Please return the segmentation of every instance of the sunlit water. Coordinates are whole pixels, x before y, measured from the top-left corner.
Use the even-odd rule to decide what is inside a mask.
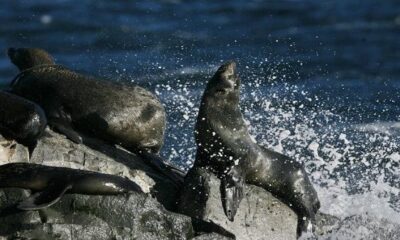
[[[400,3],[396,1],[243,1],[231,1],[227,2],[205,1],[197,3],[174,1],[141,1],[134,3],[103,1],[61,1],[3,1],[0,10],[0,47],[5,50],[8,46],[32,46],[44,48],[53,54],[58,62],[74,69],[119,81],[133,82],[151,89],[160,97],[168,112],[168,126],[162,156],[186,169],[194,162],[195,150],[193,131],[201,95],[207,81],[222,62],[229,59],[237,60],[242,82],[241,107],[253,135],[260,144],[288,155],[305,164],[319,195],[322,205],[321,210],[339,217],[364,214],[400,224],[400,150]],[[0,58],[0,84],[6,85],[18,71],[3,54]]]

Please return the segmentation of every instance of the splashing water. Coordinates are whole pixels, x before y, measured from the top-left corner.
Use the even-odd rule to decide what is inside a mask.
[[[241,108],[251,133],[259,144],[285,154],[304,164],[319,195],[322,211],[345,219],[353,215],[387,219],[400,225],[400,167],[400,105],[399,18],[399,0],[388,0],[381,3],[373,0],[323,1],[303,0],[259,1],[137,1],[58,1],[52,3],[45,1],[4,1],[0,10],[0,42],[4,48],[14,46],[31,46],[44,48],[53,54],[58,62],[72,68],[118,81],[134,82],[156,92],[164,104],[168,114],[168,126],[162,155],[185,169],[193,164],[196,150],[193,133],[201,96],[206,83],[221,62],[230,59],[238,60],[239,73],[242,78]],[[17,74],[5,55],[0,55],[0,86],[4,87]],[[336,239],[368,238],[371,229],[349,225],[349,230],[356,235],[345,233],[332,237]],[[373,220],[377,226],[392,228],[390,224]],[[389,236],[375,238],[398,239]]]
[[[293,75],[294,69],[284,69],[274,70],[265,75],[256,70],[252,71],[245,68],[245,74],[240,73],[243,79],[241,99],[241,108],[248,123],[250,131],[258,143],[266,147],[285,154],[304,164],[317,191],[322,204],[321,211],[342,218],[358,215],[367,215],[379,219],[383,218],[395,223],[400,223],[399,156],[400,136],[396,123],[357,123],[351,115],[345,114],[338,110],[342,107],[337,99],[327,100],[322,96],[324,92],[315,94],[309,91],[316,81],[286,81],[285,76]],[[157,85],[156,90],[167,107],[169,115],[169,125],[166,139],[171,139],[164,149],[164,156],[186,168],[194,162],[195,154],[193,131],[201,95],[207,81],[213,72],[209,70],[202,74],[206,70],[200,69],[189,74],[178,74],[169,76],[165,83]],[[366,108],[358,111],[370,111]],[[216,66],[209,69],[215,70]],[[318,87],[324,89],[324,85]]]

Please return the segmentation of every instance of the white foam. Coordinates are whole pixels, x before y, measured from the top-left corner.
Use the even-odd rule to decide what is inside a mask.
[[[360,131],[377,133],[381,133],[391,135],[400,135],[400,122],[374,122],[372,123],[362,124],[358,124],[354,126],[354,128]]]

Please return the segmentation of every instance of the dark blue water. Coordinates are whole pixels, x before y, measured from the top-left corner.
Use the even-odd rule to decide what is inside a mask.
[[[221,62],[231,59],[237,60],[242,80],[242,109],[251,127],[251,132],[259,143],[291,156],[297,160],[305,163],[321,198],[323,210],[341,216],[367,213],[400,222],[400,169],[400,4],[398,0],[375,1],[371,0],[321,1],[314,0],[238,1],[130,1],[0,1],[0,50],[9,47],[38,47],[46,49],[55,56],[57,62],[80,71],[108,78],[112,81],[129,81],[146,87],[157,93],[167,108],[169,118],[165,145],[161,155],[185,168],[192,164],[195,152],[193,129],[201,95],[205,84]],[[0,55],[0,85],[6,85],[18,72],[4,54]]]

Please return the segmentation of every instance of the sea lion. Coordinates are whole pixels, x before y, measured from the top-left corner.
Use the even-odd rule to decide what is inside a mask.
[[[197,151],[194,167],[204,167],[214,172],[221,180],[221,193],[224,210],[229,220],[233,221],[238,207],[243,195],[244,182],[262,187],[290,206],[298,215],[299,222],[298,227],[298,235],[307,227],[309,222],[314,222],[316,213],[320,205],[317,195],[302,165],[282,154],[264,148],[253,141],[249,134],[239,106],[240,80],[236,72],[236,63],[231,61],[222,65],[208,83],[203,95],[197,120],[195,132]]]
[[[59,201],[64,194],[68,194],[103,195],[110,195],[123,194],[133,192],[142,192],[141,188],[135,183],[126,178],[112,175],[82,170],[73,169],[61,167],[51,167],[37,164],[23,163],[10,163],[0,166],[0,188],[18,188],[29,189],[35,192],[28,198],[17,205],[17,208],[24,210],[36,210],[48,207]]]
[[[153,153],[158,153],[162,145],[166,122],[165,110],[158,98],[148,91],[138,86],[116,83],[77,73],[62,66],[56,65],[52,57],[45,50],[34,48],[9,48],[8,55],[11,60],[21,71],[11,83],[12,92],[37,103],[44,109],[51,127],[65,135],[75,142],[83,142],[80,132],[100,138],[111,143],[120,145],[130,151],[146,150]]]
[[[0,90],[0,134],[7,139],[13,139],[31,148],[36,144],[36,140],[42,135],[47,124],[47,120],[43,109],[36,104],[32,102],[13,94]]]

